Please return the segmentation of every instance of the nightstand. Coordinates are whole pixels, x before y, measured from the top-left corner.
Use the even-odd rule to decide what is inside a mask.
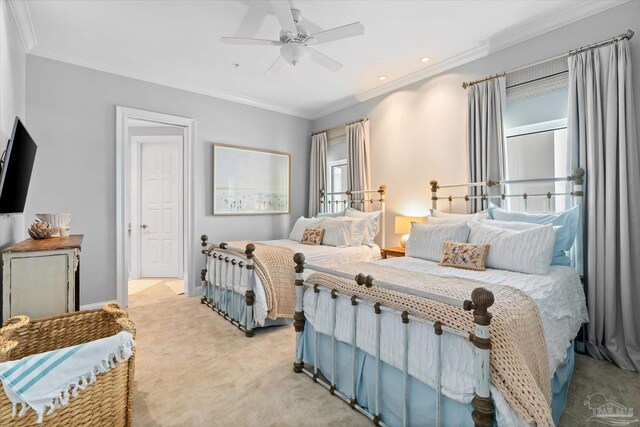
[[[385,259],[395,257],[404,257],[405,255],[405,249],[399,246],[397,247],[385,248],[381,250],[381,254],[383,259]]]

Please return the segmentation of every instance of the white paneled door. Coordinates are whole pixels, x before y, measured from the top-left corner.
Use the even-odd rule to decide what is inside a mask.
[[[182,200],[182,152],[180,142],[168,142],[154,143],[141,143],[140,160],[140,219],[139,223],[140,239],[140,271],[142,277],[181,277],[182,241],[182,226],[181,222]]]

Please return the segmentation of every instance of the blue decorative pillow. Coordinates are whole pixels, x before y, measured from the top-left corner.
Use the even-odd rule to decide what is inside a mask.
[[[570,259],[567,253],[573,245],[578,231],[579,215],[579,205],[566,211],[558,213],[540,213],[510,212],[500,208],[495,205],[491,204],[488,209],[489,214],[489,218],[504,221],[514,221],[545,225],[548,224],[561,227],[557,231],[553,255],[552,265],[570,265]]]

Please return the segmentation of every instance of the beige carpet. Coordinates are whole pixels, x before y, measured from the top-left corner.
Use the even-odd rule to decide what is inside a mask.
[[[136,294],[160,283],[164,280],[160,279],[151,278],[153,279],[145,278],[144,279],[128,280],[128,295],[130,296]]]
[[[294,332],[290,326],[260,330],[250,339],[194,298],[179,297],[166,286],[159,284],[130,297],[130,313],[137,327],[137,354],[133,425],[141,426],[372,426],[371,422],[303,374],[296,374],[292,371]],[[560,422],[560,426],[588,426],[597,424],[586,421],[592,412],[583,404],[589,394],[599,392],[640,413],[640,375],[617,369],[614,365],[577,355],[576,370],[570,390],[567,408]]]
[[[170,280],[165,280],[163,283],[177,295],[184,295],[184,280],[178,279],[172,279]]]

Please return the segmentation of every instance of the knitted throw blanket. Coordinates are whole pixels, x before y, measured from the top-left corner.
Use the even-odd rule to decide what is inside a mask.
[[[441,277],[369,263],[360,262],[339,267],[341,271],[356,275],[360,273],[372,275],[376,279],[462,300],[469,299],[474,288],[485,287],[493,292],[496,301],[489,309],[493,316],[490,327],[492,346],[490,356],[492,382],[512,407],[528,423],[536,422],[538,426],[552,426],[553,422],[550,409],[551,395],[550,375],[546,344],[539,311],[534,301],[522,291],[506,286],[492,286],[478,281],[452,277]],[[410,313],[415,316],[432,322],[439,321],[445,325],[472,333],[475,329],[472,313],[456,307],[419,297],[374,286],[369,289],[353,281],[322,273],[314,273],[307,279],[307,283],[320,285],[350,295]]]
[[[295,310],[296,293],[295,288],[295,264],[293,260],[294,253],[291,249],[248,241],[234,241],[228,245],[240,248],[244,248],[249,243],[255,244],[254,259],[254,264],[256,272],[262,283],[265,291],[268,314],[268,319],[285,318],[292,318]]]

